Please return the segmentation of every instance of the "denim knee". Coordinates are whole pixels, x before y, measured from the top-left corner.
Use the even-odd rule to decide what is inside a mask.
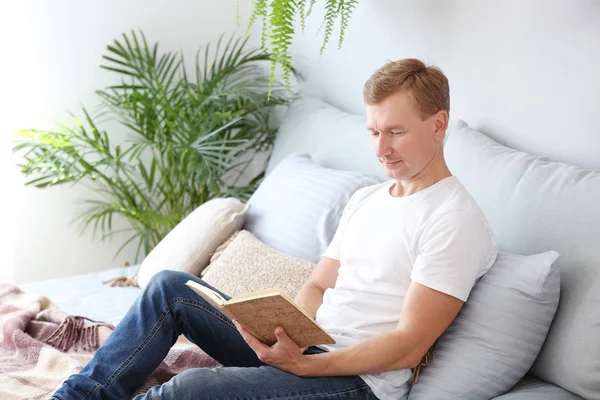
[[[179,288],[177,289],[181,290],[182,286],[193,276],[185,272],[169,270],[161,270],[154,275],[150,280],[146,288],[147,292],[163,291],[171,287]]]

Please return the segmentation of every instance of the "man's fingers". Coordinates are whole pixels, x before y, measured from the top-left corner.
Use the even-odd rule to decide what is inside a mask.
[[[278,326],[275,330],[275,335],[278,341],[278,343],[282,344],[286,346],[291,346],[298,347],[296,343],[289,337],[282,326]]]
[[[288,344],[291,340],[287,335],[283,327],[281,326],[276,327],[276,328],[274,332],[276,337],[279,342],[284,342],[282,343]]]
[[[283,327],[281,326],[277,326],[279,327],[276,327],[274,332],[276,337],[279,338],[286,338],[287,336]]]
[[[267,352],[270,348],[255,337],[251,334],[234,320],[233,322],[236,327],[244,339],[253,350],[258,354],[259,352],[263,353]]]

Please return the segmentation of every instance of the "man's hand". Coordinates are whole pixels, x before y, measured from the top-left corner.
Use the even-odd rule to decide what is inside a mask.
[[[304,359],[303,353],[307,348],[301,348],[291,339],[287,335],[283,327],[279,326],[274,331],[277,341],[274,345],[268,346],[250,333],[235,321],[232,321],[246,342],[255,352],[260,360],[265,363],[290,373],[300,376],[302,369],[302,362]]]

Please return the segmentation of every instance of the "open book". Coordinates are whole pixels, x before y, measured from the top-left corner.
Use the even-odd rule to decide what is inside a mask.
[[[281,290],[276,288],[247,293],[234,297],[230,300],[226,300],[218,293],[194,281],[190,280],[185,283],[210,304],[231,319],[236,321],[253,335],[267,345],[274,345],[277,341],[274,331],[277,326],[283,326],[287,335],[301,348],[322,344],[334,344],[335,340],[310,316]]]

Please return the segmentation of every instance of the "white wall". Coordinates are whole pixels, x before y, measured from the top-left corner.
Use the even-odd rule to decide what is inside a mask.
[[[585,167],[600,169],[600,131],[596,121],[600,111],[600,0],[361,0],[352,17],[343,48],[337,51],[337,36],[320,58],[322,34],[316,35],[322,18],[322,6],[316,7],[318,13],[309,17],[306,32],[297,36],[293,49],[295,60],[309,77],[304,89],[347,111],[363,113],[362,85],[372,72],[387,60],[408,57],[418,57],[441,67],[449,78],[451,87],[451,117],[462,119],[505,144],[516,148]]]
[[[352,18],[344,46],[338,52],[335,37],[323,56],[318,56],[322,38],[316,34],[322,19],[322,0],[318,0],[304,35],[298,34],[292,50],[297,64],[308,77],[306,90],[348,111],[363,113],[362,84],[374,70],[389,58],[418,57],[440,66],[451,79],[452,117],[462,119],[507,145],[585,167],[600,169],[600,134],[594,122],[600,108],[600,0],[361,0]],[[1,30],[0,40],[5,56],[0,64],[3,91],[0,124],[0,132],[5,135],[17,128],[40,126],[45,115],[49,119],[68,110],[76,111],[80,103],[91,106],[95,101],[93,91],[110,82],[111,74],[98,68],[105,46],[125,30],[142,28],[150,40],[159,40],[163,49],[183,48],[190,60],[198,46],[236,28],[234,0],[218,1],[205,0],[183,1],[142,0],[87,2],[73,0],[39,1],[28,0],[0,6]],[[78,187],[37,190],[10,183],[10,177],[20,177],[7,171],[7,162],[0,164],[0,175],[15,203],[14,210],[2,206],[0,232],[14,238],[14,267],[0,270],[3,275],[10,269],[21,282],[103,269],[132,259],[132,248],[112,263],[113,255],[120,243],[100,244],[78,234],[77,227],[69,222],[75,215],[76,199],[90,195]],[[10,246],[0,250],[0,265],[11,265]],[[241,0],[242,32],[245,26],[250,0]],[[15,217],[15,227],[7,228],[5,214]],[[0,156],[5,157],[7,145],[0,141]]]
[[[0,148],[0,178],[3,182],[3,201],[0,205],[0,241],[0,280],[13,275],[18,282],[37,280],[101,270],[113,266],[122,266],[125,261],[133,262],[133,246],[123,252],[119,258],[113,261],[114,255],[125,237],[121,236],[109,243],[100,244],[86,235],[79,235],[79,226],[71,221],[77,216],[78,199],[90,197],[85,188],[69,186],[40,190],[22,185],[22,177],[10,167],[15,160],[7,160],[10,147],[7,139],[17,128],[46,127],[58,117],[65,118],[67,110],[79,114],[81,104],[91,108],[96,104],[95,90],[114,82],[114,75],[99,68],[106,46],[125,31],[142,29],[150,42],[158,41],[163,50],[183,50],[190,63],[199,46],[217,39],[221,33],[233,33],[236,29],[236,2],[203,0],[186,1],[138,0],[106,0],[99,2],[71,0],[42,1],[22,0],[14,2],[2,2],[0,9],[1,26],[0,45],[3,51],[0,75],[2,91],[0,130],[2,137]],[[6,216],[14,216],[15,227],[8,227]],[[246,4],[241,4],[241,12],[246,12],[248,8]],[[5,240],[7,236],[14,239],[12,244]],[[8,207],[8,198],[15,206]]]
[[[5,188],[0,196],[0,281],[6,281],[10,282],[15,280],[15,253],[13,235],[15,227],[13,214],[15,208],[13,196],[11,196],[11,191],[14,187],[14,180],[11,179],[13,175],[2,172],[11,170],[9,144],[6,136],[2,135],[0,138],[0,178],[2,178],[3,186]]]

